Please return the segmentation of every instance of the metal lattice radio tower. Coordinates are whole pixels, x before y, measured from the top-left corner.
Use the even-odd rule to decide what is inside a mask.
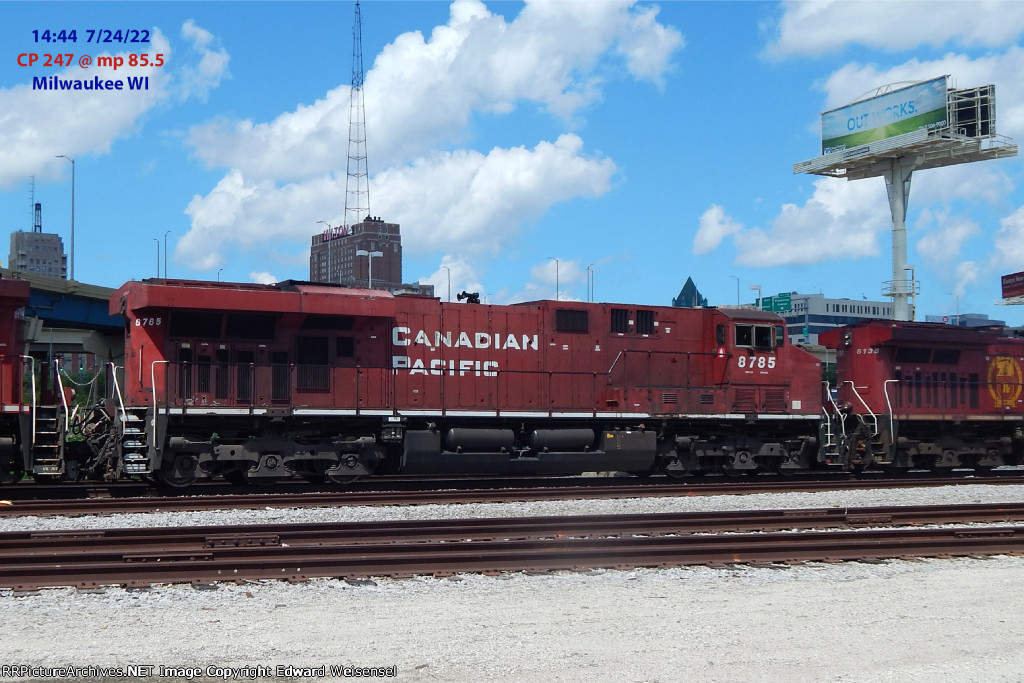
[[[355,17],[353,31],[352,73],[350,97],[350,120],[345,205],[345,225],[350,227],[363,221],[369,214],[369,191],[367,163],[365,110],[363,96],[364,74],[362,55],[361,22],[361,12],[358,0],[355,4]]]

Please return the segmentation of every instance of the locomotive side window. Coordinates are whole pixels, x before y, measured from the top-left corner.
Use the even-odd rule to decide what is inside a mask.
[[[636,332],[639,334],[654,334],[655,330],[654,321],[654,311],[645,310],[637,310],[636,315]]]
[[[772,348],[772,326],[764,325],[740,324],[735,324],[735,345],[738,347],[750,347],[768,349]]]
[[[775,329],[775,347],[781,347],[785,345],[786,336],[785,332],[785,328],[781,326],[777,326]]]
[[[725,325],[720,323],[716,325],[715,332],[715,342],[717,346],[723,346],[725,343]]]
[[[610,333],[627,333],[629,330],[629,311],[626,309],[611,309],[611,322]]]
[[[555,324],[556,330],[560,332],[587,332],[589,328],[588,319],[588,312],[584,310],[564,309],[556,309]]]
[[[753,325],[743,324],[737,324],[735,327],[735,345],[738,346],[750,347],[753,343]]]
[[[754,326],[754,346],[757,348],[772,348],[772,328],[769,326]]]

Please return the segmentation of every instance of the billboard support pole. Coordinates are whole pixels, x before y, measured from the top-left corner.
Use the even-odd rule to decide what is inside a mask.
[[[913,321],[915,316],[913,300],[916,289],[916,284],[913,279],[906,280],[906,272],[914,272],[907,264],[907,237],[905,224],[912,176],[914,164],[901,155],[890,159],[890,166],[884,173],[893,226],[892,243],[892,274],[891,295],[893,299],[893,319],[901,321]]]

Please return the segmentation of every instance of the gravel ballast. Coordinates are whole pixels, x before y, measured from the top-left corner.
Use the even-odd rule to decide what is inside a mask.
[[[252,667],[267,666],[259,680],[324,680],[300,667],[392,667],[399,680],[434,681],[714,681],[759,680],[814,681],[1020,681],[1024,675],[1024,604],[1019,587],[1024,579],[1024,557],[805,565],[786,569],[739,567],[594,572],[362,581],[327,579],[294,585],[281,582],[221,584],[211,591],[180,585],[137,591],[111,587],[96,593],[54,588],[22,596],[0,590],[3,621],[0,680],[33,679],[29,676],[3,676],[2,665],[123,667],[133,663],[170,667],[251,667],[227,680],[251,680]],[[909,505],[1020,501],[1024,487],[975,485],[930,489],[520,504],[171,513],[84,518],[9,518],[0,520],[2,530],[390,519],[886,505]],[[299,667],[282,676],[275,676],[277,665]],[[162,680],[187,680],[170,674]]]

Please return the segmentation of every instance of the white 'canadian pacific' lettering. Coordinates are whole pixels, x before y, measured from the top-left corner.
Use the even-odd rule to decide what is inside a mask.
[[[453,344],[453,331],[434,331],[430,333],[422,329],[414,331],[407,326],[395,326],[392,330],[392,345],[398,347],[412,347],[421,346],[433,351],[440,347],[455,348],[530,351],[539,351],[539,339],[537,335],[494,332],[458,332]],[[498,377],[499,362],[495,360],[456,359],[423,359],[405,355],[393,355],[392,360],[392,369],[406,370],[412,375],[464,377],[470,375],[478,377]]]
[[[416,330],[415,335],[410,327],[397,326],[392,329],[392,343],[396,346],[426,346],[432,349],[442,346],[447,347],[504,350],[508,349],[521,350],[539,350],[539,335],[522,334],[519,338],[513,333],[506,333],[502,339],[502,333],[474,332],[459,332],[453,345],[452,340],[452,331],[434,331],[432,337],[424,330]]]
[[[392,365],[393,369],[403,369],[408,370],[410,375],[465,377],[470,374],[477,377],[497,377],[498,361],[457,360],[431,359],[427,365],[422,359],[412,359],[407,356],[392,356]]]

